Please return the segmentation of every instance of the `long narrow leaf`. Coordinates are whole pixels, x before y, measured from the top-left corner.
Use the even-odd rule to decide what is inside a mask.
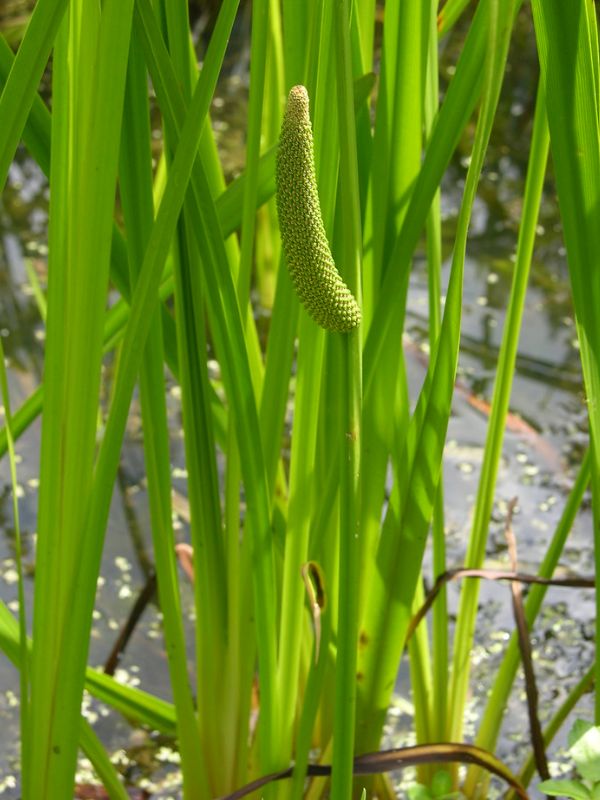
[[[542,80],[546,97],[552,151],[571,280],[584,378],[588,399],[588,411],[591,440],[595,562],[597,572],[600,568],[600,405],[594,399],[600,394],[600,320],[598,314],[600,303],[600,228],[596,221],[600,200],[600,137],[597,94],[598,52],[590,43],[598,37],[592,30],[597,25],[592,6],[583,0],[569,4],[568,8],[558,0],[536,1],[532,4],[540,59]],[[600,723],[600,692],[596,691],[595,700],[596,724]],[[600,681],[600,659],[596,659],[596,686]],[[597,638],[600,638],[600,613],[596,613]],[[597,608],[600,612],[600,593],[597,593]]]
[[[396,479],[377,554],[377,568],[361,633],[362,646],[359,662],[359,673],[364,676],[359,685],[361,731],[359,745],[361,750],[370,749],[370,743],[377,743],[403,646],[416,580],[418,576],[438,482],[446,429],[449,417],[458,356],[462,295],[462,278],[469,219],[493,121],[502,81],[504,64],[508,50],[510,27],[505,21],[513,18],[513,0],[489,3],[486,16],[488,43],[483,101],[459,219],[450,280],[439,341],[410,426],[404,454],[398,461],[407,467]]]

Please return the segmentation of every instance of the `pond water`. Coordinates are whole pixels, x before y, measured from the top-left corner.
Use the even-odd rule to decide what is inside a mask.
[[[551,177],[545,191],[510,408],[527,423],[506,433],[487,554],[491,564],[508,564],[504,528],[508,500],[519,498],[513,523],[522,569],[535,572],[558,520],[587,436],[585,408],[569,291],[568,272]],[[489,401],[510,286],[519,220],[537,69],[529,18],[524,12],[518,28],[500,112],[471,229],[466,264],[459,383],[448,434],[444,474],[449,567],[462,564],[469,531],[487,426],[487,414],[472,398]],[[8,362],[13,412],[41,381],[44,333],[27,270],[32,268],[44,286],[46,273],[46,231],[48,196],[45,179],[24,153],[19,153],[0,203],[0,331]],[[152,561],[139,413],[134,402],[113,501],[97,599],[89,664],[103,665],[137,595],[147,579]],[[549,589],[541,617],[532,634],[543,725],[593,661],[594,598],[590,590]],[[154,798],[178,797],[177,758],[169,743],[131,729],[123,720],[89,697],[85,710],[108,749],[126,765],[132,784],[147,786]],[[481,588],[477,640],[473,656],[472,696],[467,731],[472,734],[513,623],[509,588],[485,582]],[[120,679],[170,700],[157,606],[149,604],[118,667]],[[18,799],[18,676],[6,659],[0,657],[0,798]],[[18,442],[21,525],[26,566],[33,574],[40,427],[37,421]],[[406,349],[410,386],[414,397],[425,375],[423,347],[427,337],[427,284],[424,264],[417,259],[411,280]],[[242,142],[247,87],[239,69],[224,79],[213,112],[217,132],[227,149],[230,172],[237,170],[234,142]],[[17,591],[14,552],[14,534],[8,466],[5,459],[0,474],[0,596],[15,610]],[[517,770],[524,757],[527,721],[523,684],[519,678],[511,698],[497,754]],[[449,249],[465,176],[471,130],[444,179],[443,194],[445,248]],[[579,515],[560,563],[580,575],[593,573],[591,512],[586,507]],[[184,498],[186,487],[178,390],[174,385],[169,394],[174,485]],[[409,742],[411,723],[403,705],[393,709],[386,731],[386,745]],[[453,64],[458,38],[443,44],[443,64]],[[592,719],[592,698],[586,694],[577,708],[577,715]],[[177,518],[178,535],[186,541],[185,503]],[[561,760],[564,732],[550,750],[550,758]],[[184,607],[191,610],[191,589],[182,574]],[[449,585],[449,608],[456,611],[458,585]],[[28,611],[32,608],[33,576],[26,579]],[[89,780],[82,761],[80,780]],[[447,281],[450,252],[443,271]],[[407,688],[401,671],[399,689]]]

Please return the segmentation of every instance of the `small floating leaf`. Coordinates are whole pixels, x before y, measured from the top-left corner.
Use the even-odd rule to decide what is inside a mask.
[[[590,791],[585,785],[577,781],[571,780],[547,780],[537,785],[538,790],[550,796],[561,796],[569,798],[572,800],[589,800],[590,796]]]
[[[290,91],[282,126],[276,164],[277,206],[283,246],[290,274],[298,296],[311,316],[320,326],[331,331],[348,332],[360,324],[361,314],[358,304],[335,267],[323,225],[316,181],[313,148],[313,139],[309,113],[309,98],[304,86],[295,86]]]

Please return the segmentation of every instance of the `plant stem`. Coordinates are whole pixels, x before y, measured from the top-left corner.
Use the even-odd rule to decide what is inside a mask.
[[[354,744],[358,618],[358,594],[360,438],[362,387],[362,362],[361,331],[360,327],[342,338],[345,369],[342,384],[344,416],[344,441],[340,496],[339,609],[332,780],[331,796],[336,800],[346,800],[351,796]],[[351,63],[349,36],[350,10],[348,0],[338,0],[335,6],[335,38],[336,44],[340,147],[340,182],[344,230],[342,242],[344,257],[340,262],[349,266],[344,278],[360,304],[361,230]]]

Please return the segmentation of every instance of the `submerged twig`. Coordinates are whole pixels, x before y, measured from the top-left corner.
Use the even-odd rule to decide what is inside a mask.
[[[406,639],[408,641],[433,604],[442,587],[451,581],[466,578],[476,578],[497,581],[517,581],[524,584],[534,584],[567,588],[595,588],[595,577],[577,576],[569,578],[546,578],[536,575],[521,573],[511,570],[504,570],[480,568],[457,568],[447,571],[438,576],[434,585],[427,595],[423,604],[413,617],[409,624]]]
[[[156,592],[156,574],[152,570],[144,586],[140,592],[132,609],[104,665],[104,672],[109,675],[113,676],[117,666],[122,653],[123,653],[132,634],[143,612]]]
[[[542,731],[538,714],[538,694],[532,658],[531,643],[523,603],[521,582],[512,580],[511,585],[512,602],[520,652],[523,665],[530,730],[531,741],[537,770],[541,778],[545,780],[550,778]],[[517,498],[513,498],[509,503],[505,528],[505,536],[508,547],[508,552],[512,568],[517,572],[517,548],[512,523],[513,512],[517,502]]]
[[[136,601],[104,665],[104,672],[109,675],[113,675],[121,655],[124,651],[131,636],[143,612],[155,594],[157,583],[156,574],[151,567],[146,583],[140,592]],[[184,571],[192,582],[194,582],[193,549],[189,544],[180,543],[175,546],[176,554]]]
[[[527,792],[510,770],[497,758],[485,750],[476,746],[459,743],[443,742],[388,750],[364,754],[354,759],[353,775],[375,775],[426,763],[452,763],[475,764],[504,780],[521,800],[528,800]],[[270,783],[292,777],[294,767],[263,776],[218,800],[238,800]],[[324,764],[312,764],[307,766],[306,777],[327,777],[331,775],[332,765]]]

